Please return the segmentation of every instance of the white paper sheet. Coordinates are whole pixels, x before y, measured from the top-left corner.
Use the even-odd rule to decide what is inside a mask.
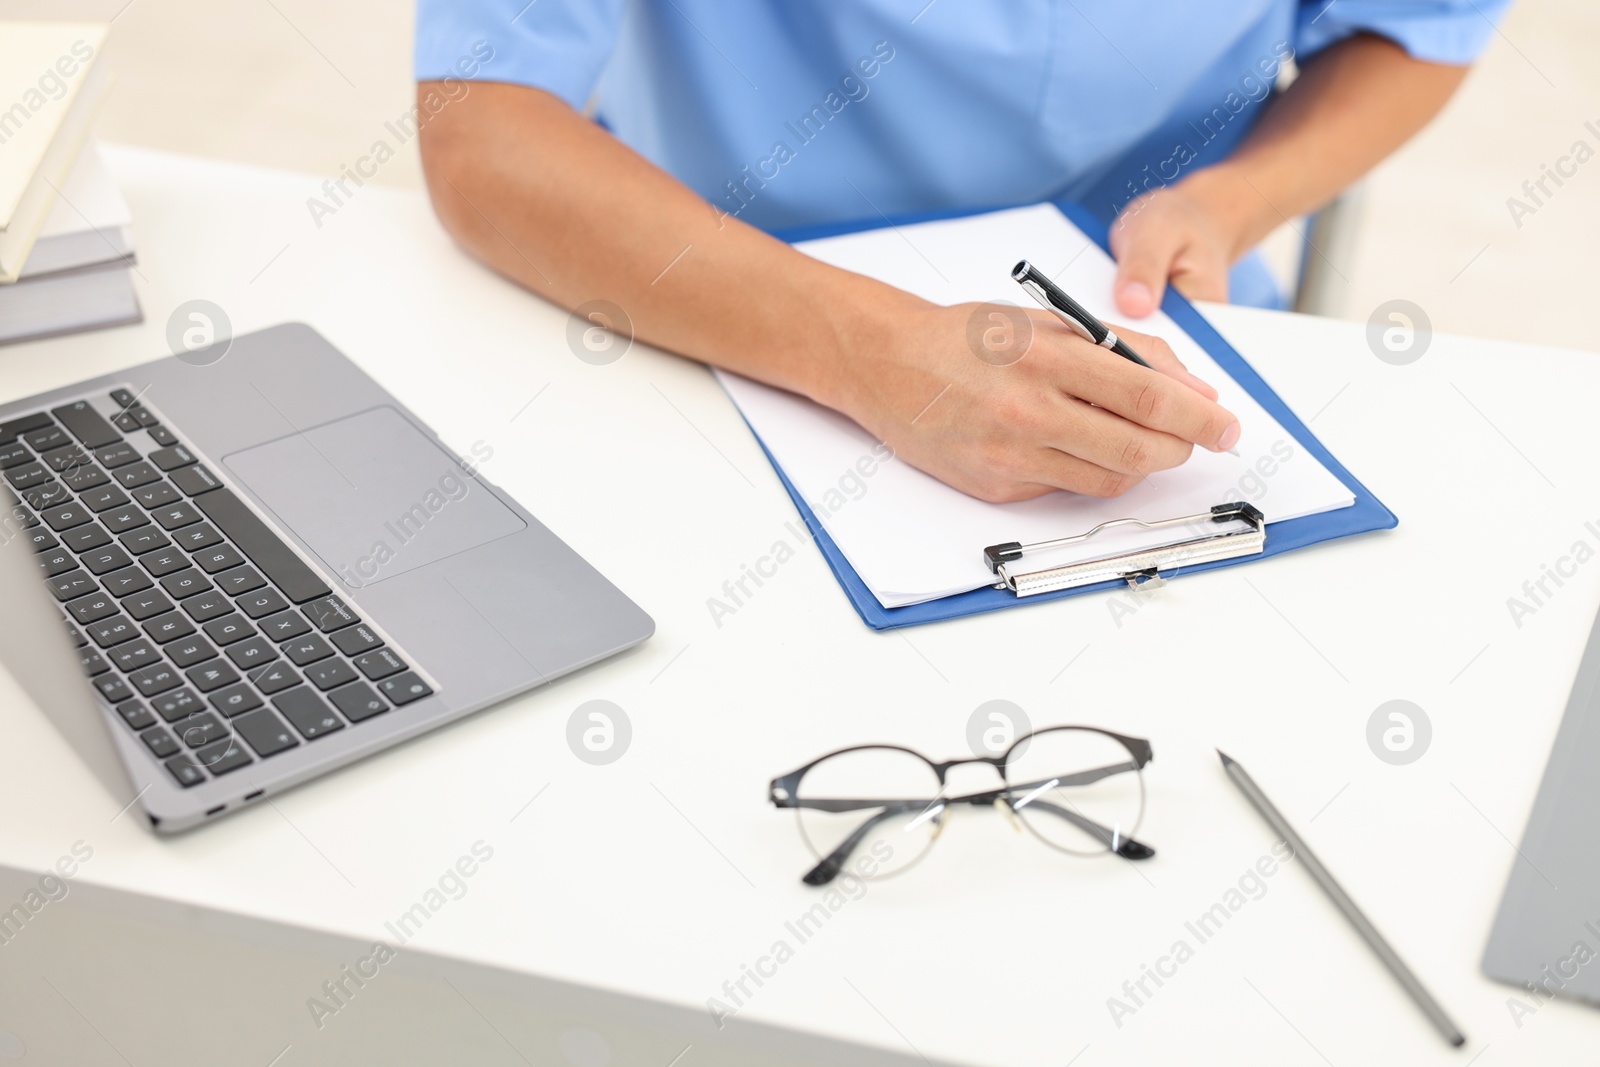
[[[1197,450],[1184,466],[1155,474],[1120,498],[1104,500],[1063,492],[1020,503],[994,505],[967,496],[889,455],[888,450],[851,420],[804,398],[721,371],[718,375],[741,411],[868,587],[886,608],[918,603],[993,584],[981,554],[984,546],[1009,541],[1028,543],[1079,534],[1102,522],[1129,517],[1153,520],[1206,511],[1216,503],[1245,499],[1261,509],[1270,523],[1350,506],[1354,496],[1162,312],[1136,324],[1141,331],[1164,337],[1191,371],[1217,388],[1221,404],[1240,418],[1239,457]],[[1026,257],[1099,317],[1120,322],[1111,299],[1115,267],[1110,257],[1053,207],[1044,205],[958,219],[876,230],[807,242],[796,247],[815,258],[889,283],[940,304],[990,300],[1032,304],[1008,274],[1015,261]],[[1052,565],[1099,558],[1110,552],[1172,543],[1173,533],[1119,531],[1116,536],[1061,550],[1044,561]]]

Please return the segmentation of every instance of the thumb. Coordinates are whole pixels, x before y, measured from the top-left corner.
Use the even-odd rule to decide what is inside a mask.
[[[1182,232],[1175,226],[1141,225],[1131,219],[1127,227],[1114,236],[1112,243],[1118,266],[1113,292],[1116,304],[1121,313],[1133,318],[1143,318],[1158,310],[1172,267],[1182,250]]]

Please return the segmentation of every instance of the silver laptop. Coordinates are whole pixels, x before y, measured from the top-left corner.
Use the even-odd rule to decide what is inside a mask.
[[[186,830],[640,643],[654,631],[651,618],[491,481],[495,442],[478,441],[467,458],[452,454],[422,422],[310,328],[291,323],[0,407],[0,501],[0,659],[104,781],[119,805],[137,805],[159,833]]]
[[[1600,623],[1599,619],[1588,642],[1520,848],[1517,853],[1482,965],[1488,977],[1519,986],[1521,1011],[1529,1014],[1554,995],[1600,1004],[1600,848],[1595,847],[1600,838]]]

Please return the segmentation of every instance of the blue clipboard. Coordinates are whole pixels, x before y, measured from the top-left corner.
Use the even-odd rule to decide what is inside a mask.
[[[1185,567],[1185,573],[1235,565],[1355,534],[1396,527],[1398,518],[1339,462],[1242,358],[1180,294],[1168,287],[1161,308],[1304,447],[1351,490],[1356,501],[1348,508],[1271,524],[1263,554]],[[761,446],[849,600],[870,628],[884,630],[929,623],[1006,608],[1044,603],[1069,596],[1127,587],[1116,580],[1019,598],[1008,590],[988,587],[915,605],[885,609],[854,570],[763,442]],[[816,226],[782,231],[775,235],[791,243],[879,228],[987,213],[988,208]],[[1053,205],[1107,252],[1108,227],[1082,205],[1058,200]],[[983,546],[974,546],[975,556]]]

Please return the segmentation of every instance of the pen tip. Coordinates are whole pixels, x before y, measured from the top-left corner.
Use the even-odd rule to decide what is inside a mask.
[[[1224,766],[1229,766],[1235,763],[1233,759],[1219,749],[1215,750]]]
[[[1451,1044],[1455,1047],[1461,1047],[1465,1045],[1466,1041],[1465,1035],[1457,1034],[1451,1038]]]
[[[1236,457],[1241,456],[1237,448],[1232,448],[1227,450],[1229,455]]]

